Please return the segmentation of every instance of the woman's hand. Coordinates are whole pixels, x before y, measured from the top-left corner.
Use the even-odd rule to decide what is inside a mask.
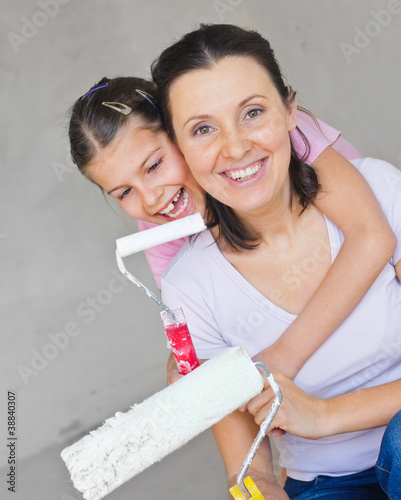
[[[283,395],[283,399],[280,407],[274,419],[272,424],[268,430],[266,435],[275,437],[280,436],[287,432],[309,439],[317,439],[324,436],[323,427],[327,405],[327,401],[309,395],[301,389],[284,374],[277,372],[274,376],[282,391]],[[250,401],[247,406],[248,411],[254,416],[255,421],[259,426],[264,421],[273,402],[275,395],[266,380],[264,391]]]

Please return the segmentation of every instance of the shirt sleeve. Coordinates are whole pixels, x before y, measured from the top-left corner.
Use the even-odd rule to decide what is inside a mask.
[[[167,268],[170,262],[185,242],[187,238],[183,238],[176,240],[159,245],[145,250],[145,255],[150,267],[152,273],[159,289],[161,288],[161,276]],[[138,230],[140,231],[149,229],[158,225],[139,220],[138,221]]]
[[[341,132],[318,119],[314,119],[305,112],[299,111],[297,118],[297,125],[309,142],[310,147],[310,151],[305,161],[311,165],[321,153],[328,147],[332,147],[350,161],[362,157],[358,150],[347,141],[341,137]],[[290,133],[292,142],[297,152],[302,158],[306,153],[306,147],[299,131],[296,129]]]
[[[394,233],[398,240],[396,248],[390,263],[396,265],[401,258],[401,171],[386,161],[370,158],[355,162],[355,164],[367,181],[379,202]]]

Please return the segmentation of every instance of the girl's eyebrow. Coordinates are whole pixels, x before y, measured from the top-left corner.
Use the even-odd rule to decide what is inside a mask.
[[[238,105],[238,107],[243,107],[248,102],[253,99],[258,97],[259,98],[265,98],[267,97],[261,94],[254,94],[241,101]],[[195,120],[200,120],[209,119],[213,117],[210,115],[196,115],[191,117],[185,122],[183,126],[185,127],[190,121]]]
[[[142,163],[139,168],[139,170],[142,169],[147,162],[154,153],[155,153],[162,148],[160,146],[151,151],[149,153]],[[125,184],[118,186],[107,192],[108,196],[109,195],[113,192],[126,186],[125,185]]]

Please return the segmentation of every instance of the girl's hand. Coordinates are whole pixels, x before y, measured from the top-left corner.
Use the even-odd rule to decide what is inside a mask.
[[[167,385],[171,385],[172,384],[184,376],[179,373],[175,359],[171,351],[170,353],[167,364]]]
[[[282,391],[283,395],[283,399],[280,407],[266,435],[274,437],[280,436],[287,432],[309,439],[317,439],[324,436],[323,430],[328,401],[311,396],[302,390],[284,374],[277,372],[274,376]],[[264,390],[247,404],[247,409],[254,417],[255,422],[259,425],[264,421],[274,400],[274,393],[266,380]]]
[[[172,384],[184,376],[179,372],[179,371],[174,357],[172,353],[171,351],[167,362],[167,385],[171,385]],[[199,360],[199,363],[202,364],[208,360],[204,359],[203,360]]]

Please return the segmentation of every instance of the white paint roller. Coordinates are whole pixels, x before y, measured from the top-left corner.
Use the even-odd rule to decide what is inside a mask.
[[[118,254],[123,258],[133,254],[155,246],[200,232],[206,229],[205,224],[201,215],[198,213],[150,229],[117,239],[116,242]]]
[[[177,308],[173,311],[157,296],[126,269],[122,258],[154,246],[198,233],[206,229],[203,219],[199,213],[193,215],[152,228],[145,231],[139,232],[116,240],[116,258],[118,266],[121,272],[133,283],[151,299],[161,307],[163,311],[161,314],[165,331],[170,343],[180,373],[185,374],[199,366],[199,363],[186,322],[184,314],[181,308]]]
[[[69,470],[75,487],[82,492],[85,500],[99,500],[125,482],[177,449],[248,401],[263,390],[263,378],[251,360],[241,347],[232,347],[201,365],[201,366],[165,389],[155,394],[126,413],[119,413],[105,421],[103,425],[63,451],[61,455]]]

